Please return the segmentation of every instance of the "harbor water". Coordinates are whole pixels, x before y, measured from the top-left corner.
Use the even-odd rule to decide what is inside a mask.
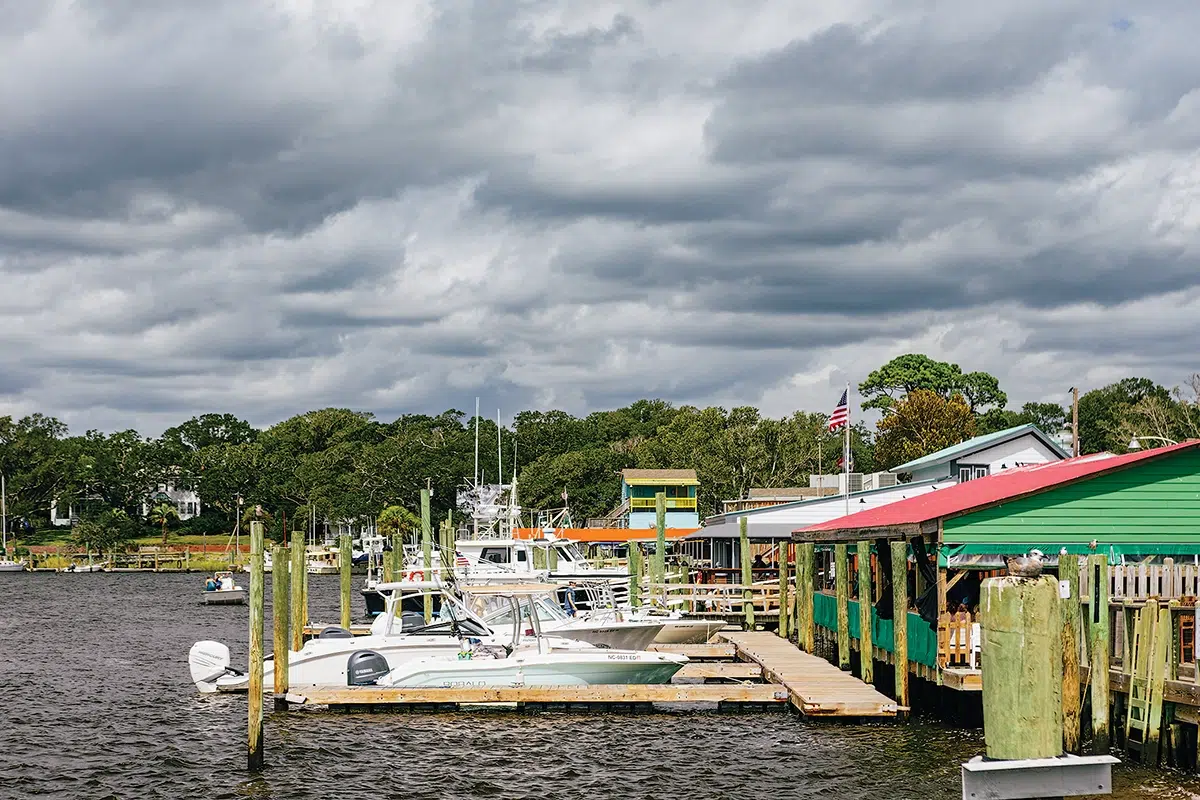
[[[982,733],[928,720],[857,725],[809,722],[785,712],[608,714],[486,712],[443,714],[339,714],[316,711],[267,716],[265,772],[253,777],[245,772],[246,703],[244,696],[199,696],[188,678],[187,650],[199,638],[228,642],[237,665],[246,664],[248,608],[199,605],[203,576],[194,574],[0,574],[0,797],[5,798],[539,798],[894,798],[959,798],[959,763],[984,751]],[[1200,798],[1200,778],[1123,766],[1114,771],[1115,798]],[[323,620],[337,619],[337,576],[310,577],[312,617]]]

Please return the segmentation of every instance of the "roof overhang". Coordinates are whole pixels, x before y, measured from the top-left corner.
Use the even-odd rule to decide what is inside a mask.
[[[695,486],[699,486],[699,480],[695,478],[622,478],[627,485],[634,486],[681,486],[679,485]]]
[[[793,541],[823,543],[853,542],[861,540],[886,539],[907,539],[922,535],[922,525],[914,523],[907,523],[896,525],[877,527],[833,529],[812,531],[800,530],[794,532],[792,536]]]

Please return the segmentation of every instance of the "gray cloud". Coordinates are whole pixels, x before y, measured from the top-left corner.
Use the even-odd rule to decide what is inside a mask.
[[[0,83],[0,413],[57,413],[76,429],[137,427],[149,433],[205,410],[234,411],[261,425],[318,405],[347,405],[389,415],[467,406],[477,393],[508,410],[556,405],[580,413],[654,395],[681,403],[760,404],[770,414],[825,409],[840,387],[900,352],[919,351],[996,373],[1014,402],[1058,398],[1061,374],[1086,387],[1136,372],[1173,385],[1193,370],[1200,283],[1197,254],[1200,225],[1200,63],[1191,40],[1200,12],[1182,0],[1155,0],[1132,7],[1092,2],[921,5],[882,0],[814,7],[802,19],[787,1],[595,4],[591,2],[344,4],[62,2],[15,5],[0,17],[7,62]]]

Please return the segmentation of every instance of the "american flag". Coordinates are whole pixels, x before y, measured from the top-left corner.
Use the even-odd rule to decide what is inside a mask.
[[[455,561],[457,567],[468,567],[470,563],[468,559],[460,551],[456,551],[456,563]]]
[[[840,400],[829,420],[828,427],[828,431],[834,431],[847,425],[849,417],[848,400],[848,390],[844,390]]]
[[[837,468],[842,469],[845,465],[845,458],[840,456],[837,462]],[[853,471],[853,456],[851,453],[850,462],[850,467],[845,471],[849,472]]]

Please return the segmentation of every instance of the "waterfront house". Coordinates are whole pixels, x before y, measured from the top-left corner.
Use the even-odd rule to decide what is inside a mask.
[[[621,503],[620,510],[623,516],[623,526],[632,529],[654,528],[656,524],[656,494],[661,492],[666,494],[666,526],[670,528],[699,528],[699,520],[697,508],[697,493],[699,482],[694,469],[626,469],[621,471]]]
[[[997,432],[981,435],[892,468],[890,472],[900,475],[910,475],[913,482],[952,479],[961,482],[976,479],[1009,469],[1063,460],[1070,456],[1056,441],[1033,424],[1026,424]]]

